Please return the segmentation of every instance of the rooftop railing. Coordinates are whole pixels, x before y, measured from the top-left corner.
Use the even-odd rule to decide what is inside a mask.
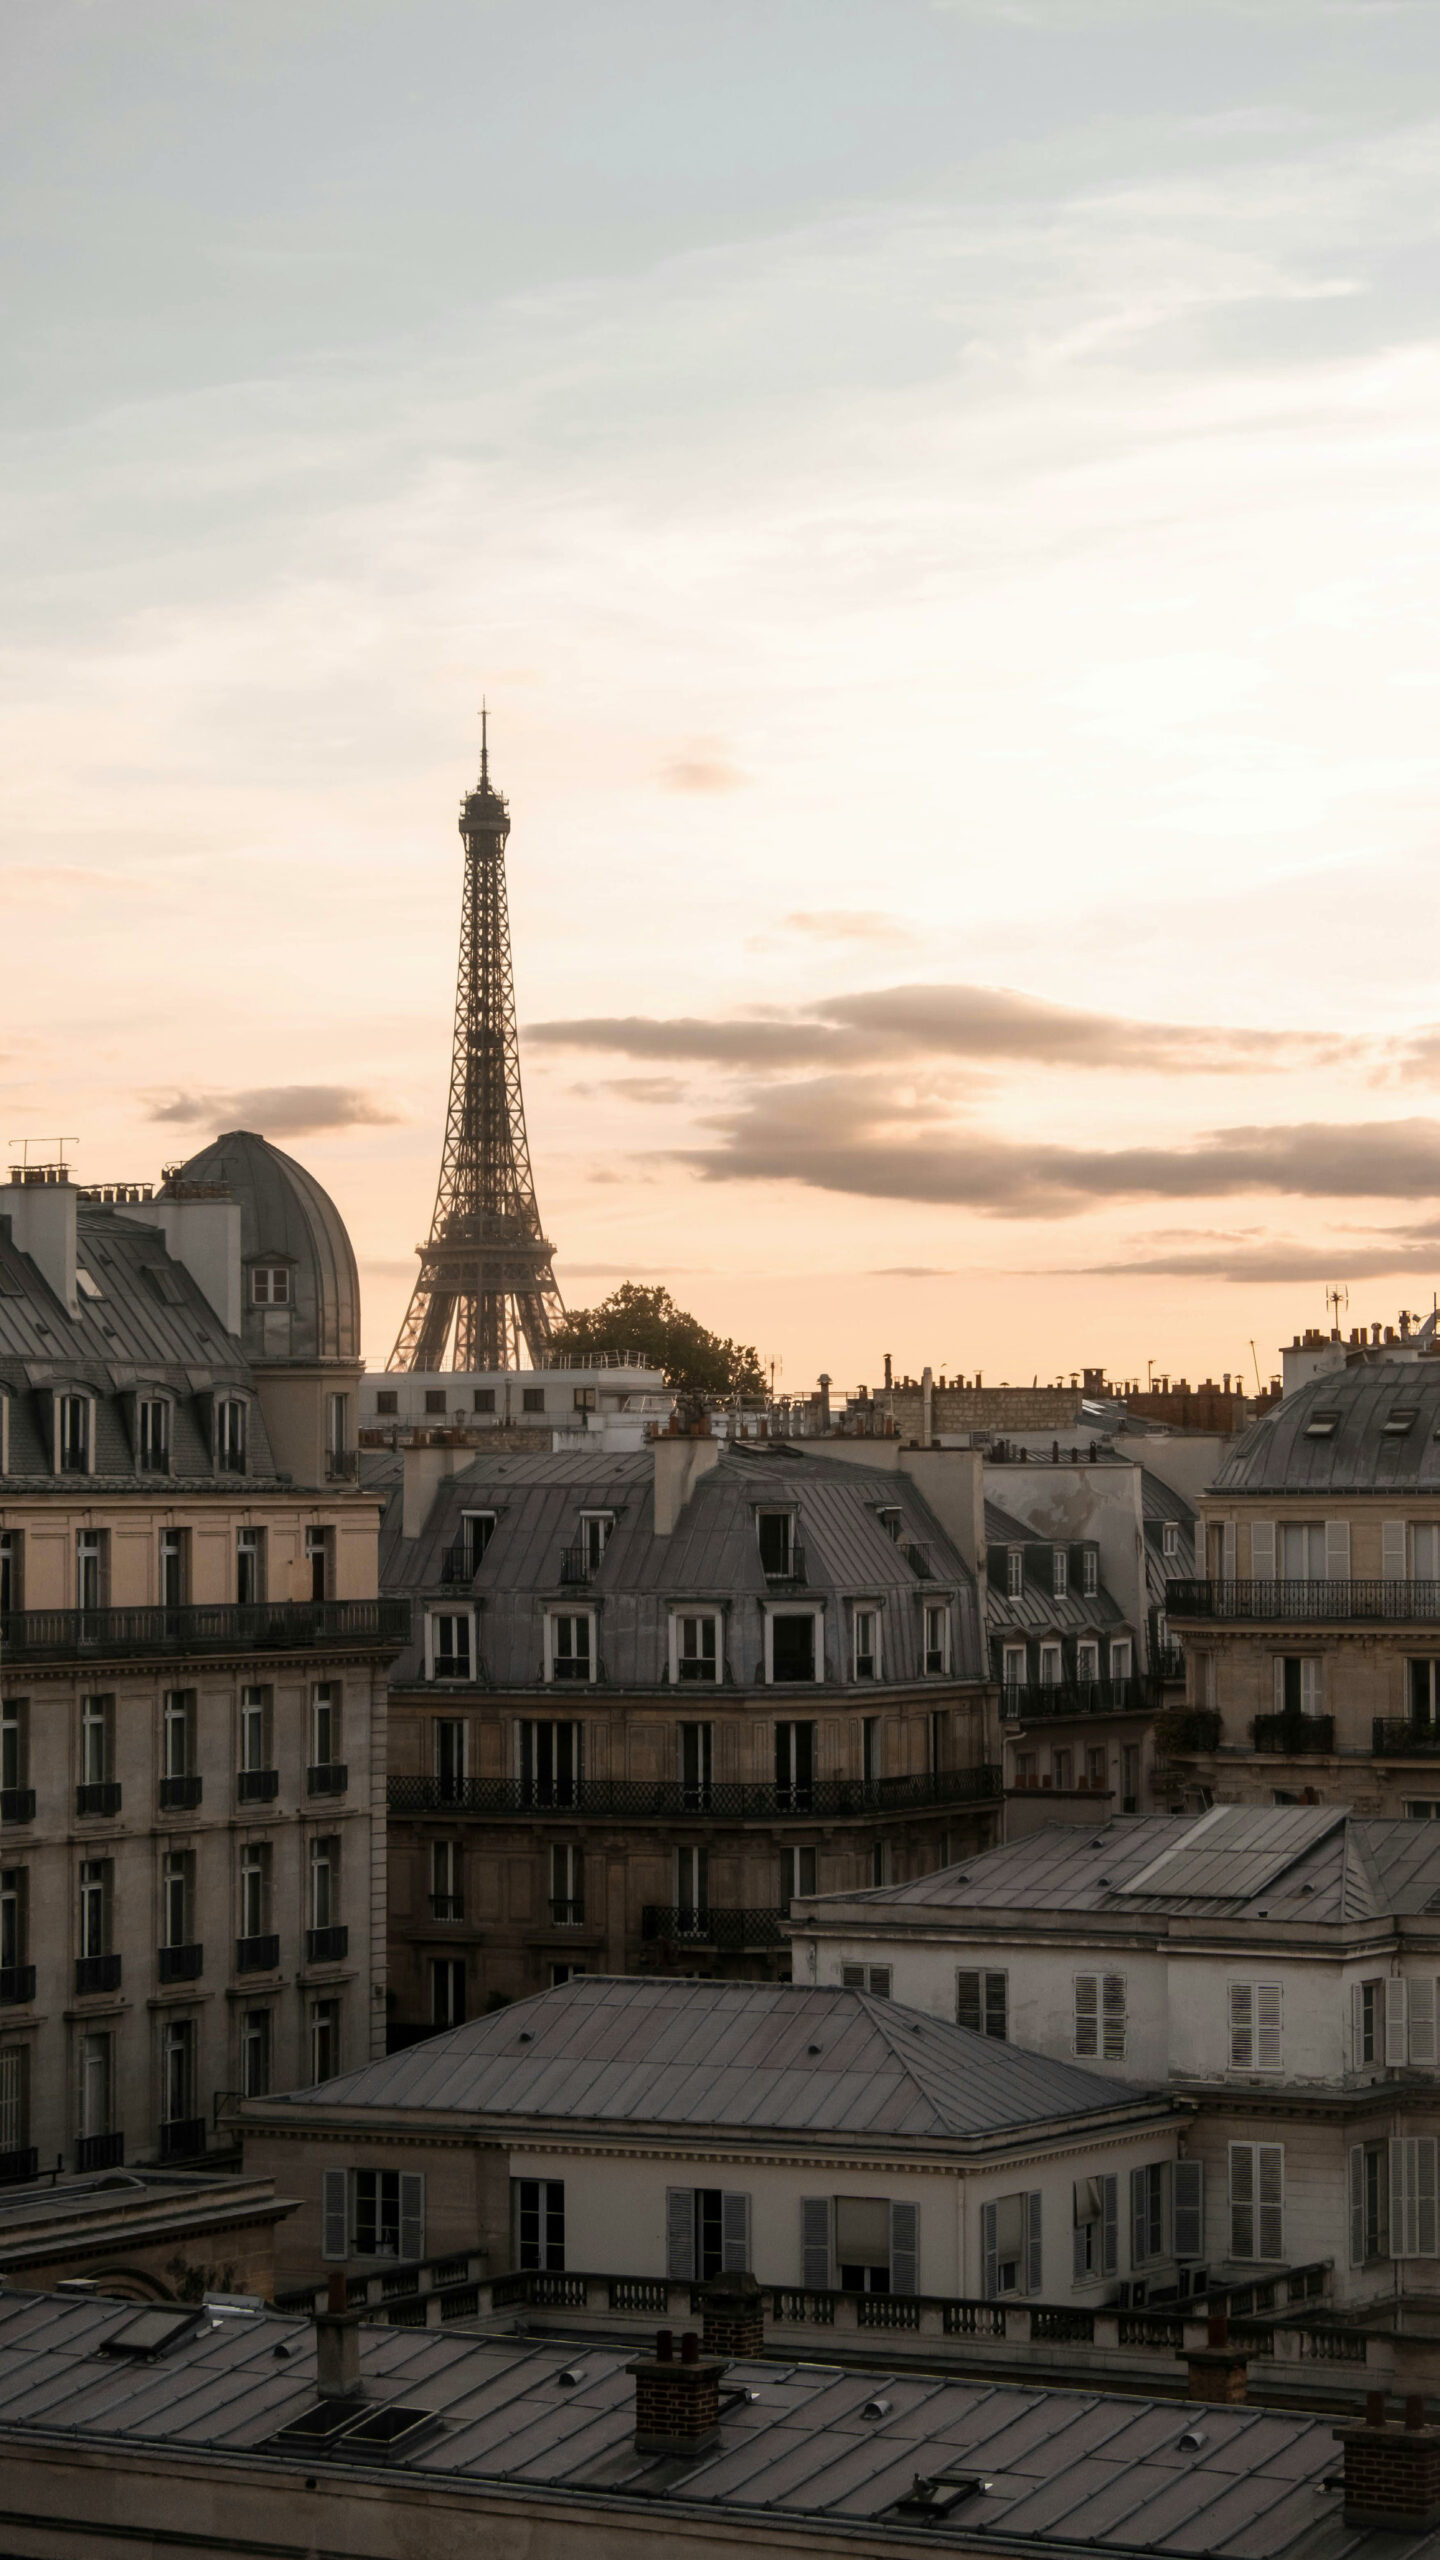
[[[1005,1685],[1001,1692],[1001,1717],[1005,1722],[1032,1722],[1045,1719],[1117,1713],[1155,1712],[1161,1702],[1160,1682],[1144,1674],[1091,1681]]]
[[[1252,1743],[1256,1750],[1298,1756],[1330,1753],[1334,1748],[1334,1717],[1280,1712],[1256,1717],[1252,1724]]]
[[[1166,1614],[1171,1621],[1380,1622],[1432,1622],[1440,1619],[1440,1581],[1383,1577],[1366,1579],[1269,1579],[1171,1580],[1166,1585]]]
[[[782,1946],[785,1942],[783,1926],[787,1913],[780,1907],[752,1908],[709,1906],[698,1909],[681,1906],[644,1906],[642,1914],[642,1939],[732,1953]]]
[[[0,1658],[8,1667],[29,1662],[325,1649],[354,1646],[397,1653],[410,1639],[410,1603],[402,1597],[251,1603],[92,1610],[13,1611],[0,1618]]]
[[[547,1783],[478,1778],[456,1779],[399,1775],[388,1778],[388,1808],[393,1815],[466,1814],[494,1818],[531,1818],[555,1815],[621,1819],[771,1821],[801,1814],[822,1818],[866,1818],[997,1800],[1002,1792],[1002,1773],[996,1765],[988,1764],[961,1770],[877,1779],[822,1778],[786,1786],[725,1781],[701,1787],[681,1780],[561,1779]]]

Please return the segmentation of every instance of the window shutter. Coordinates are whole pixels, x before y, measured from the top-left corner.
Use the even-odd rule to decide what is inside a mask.
[[[865,1967],[861,1964],[843,1964],[842,1969],[842,1987],[862,1990],[866,1988]]]
[[[1103,2030],[1102,2051],[1104,2059],[1124,2059],[1126,2040],[1126,1977],[1116,1974],[1108,1974],[1103,1977]]]
[[[1279,1984],[1261,1984],[1254,1987],[1255,2009],[1255,2067],[1264,2070],[1280,2070],[1282,2062],[1282,1990]]]
[[[1244,2143],[1232,2143],[1228,2146],[1231,2223],[1231,2256],[1242,2261],[1252,2261],[1255,2255],[1254,2168],[1254,2147]]]
[[[992,2299],[996,2297],[998,2280],[997,2235],[997,2216],[995,2203],[985,2203],[981,2208],[982,2291],[984,2299]]]
[[[322,2255],[326,2260],[345,2259],[348,2254],[347,2204],[347,2173],[343,2170],[324,2170],[322,2186]]]
[[[1406,1985],[1408,2058],[1411,2064],[1420,2067],[1434,2067],[1436,2060],[1436,2027],[1435,1982],[1433,1977],[1412,1978]]]
[[[1204,2256],[1203,2161],[1197,2160],[1177,2160],[1174,2165],[1172,2186],[1173,2202],[1173,2252],[1177,2259],[1198,2260]]]
[[[956,2018],[959,2025],[977,2033],[984,2032],[984,2023],[982,2000],[982,1976],[978,1971],[960,1970],[957,1974]]]
[[[400,2210],[399,2253],[401,2261],[411,2262],[423,2259],[425,2255],[425,2181],[423,2173],[402,2173],[399,2180]]]
[[[1132,2270],[1144,2262],[1148,2256],[1147,2235],[1147,2200],[1146,2175],[1143,2168],[1135,2168],[1130,2171],[1130,2261]]]
[[[1384,1521],[1382,1525],[1382,1577],[1389,1579],[1407,1579],[1407,1534],[1405,1521]]]
[[[1236,1577],[1236,1522],[1231,1518],[1221,1524],[1220,1538],[1221,1548],[1221,1578],[1232,1582]]]
[[[722,2243],[721,2262],[724,2273],[749,2271],[751,2255],[750,2234],[750,2197],[748,2193],[727,2192],[722,2195]]]
[[[826,2198],[804,2198],[802,2203],[802,2282],[808,2290],[827,2290],[831,2283],[830,2248],[830,2200]]]
[[[1083,2283],[1090,2272],[1086,2264],[1087,2242],[1087,2225],[1077,2222],[1072,2231],[1072,2283],[1077,2286]]]
[[[1229,1986],[1230,2065],[1232,2069],[1252,2068],[1254,2046],[1253,2023],[1253,1987],[1247,1983],[1232,1982]]]
[[[1363,2146],[1355,2145],[1350,2148],[1348,2156],[1349,2230],[1349,2258],[1351,2266],[1359,2267],[1365,2262],[1364,2176],[1365,2156]]]
[[[1027,2218],[1027,2252],[1026,2291],[1031,2295],[1039,2295],[1042,2290],[1042,2199],[1039,2191],[1031,2191],[1026,2198]]]
[[[912,2203],[892,2203],[890,2211],[890,2276],[892,2294],[913,2296],[918,2291],[918,2206]]]
[[[1411,2161],[1414,2144],[1400,2137],[1389,2141],[1390,2227],[1390,2256],[1398,2261],[1414,2255],[1411,2225],[1412,2218]]]
[[[985,2006],[984,2031],[993,2038],[1006,2041],[1008,2034],[1008,1977],[1003,1971],[985,1974]]]
[[[1259,2257],[1265,2261],[1273,2262],[1283,2259],[1283,2145],[1263,2143],[1255,2146],[1257,2156],[1258,2220]]]
[[[1416,2253],[1424,2258],[1437,2255],[1437,2142],[1434,2136],[1416,2138],[1414,2183],[1416,2226]]]
[[[1080,2056],[1096,2056],[1099,2051],[1099,1976],[1092,1974],[1082,1974],[1074,1977],[1074,2052]]]
[[[1250,1529],[1251,1561],[1252,1578],[1259,1580],[1269,1580],[1275,1578],[1276,1524],[1270,1521],[1252,1521]]]
[[[666,2274],[670,2281],[694,2280],[694,2191],[687,2189],[668,2189],[666,2195]],[[722,2250],[723,2246],[723,2209],[722,2205]]]
[[[1364,2024],[1362,1987],[1357,1981],[1351,1989],[1352,2068],[1361,2068],[1364,2060]]]
[[[1101,2182],[1103,2212],[1102,2227],[1102,2273],[1112,2276],[1118,2269],[1118,2173],[1103,2175]]]
[[[1392,1978],[1385,1981],[1384,2051],[1386,2067],[1402,2067],[1406,2059],[1406,1986],[1405,1981]]]
[[[1350,1578],[1350,1525],[1348,1521],[1326,1521],[1325,1527],[1326,1578],[1346,1580]]]

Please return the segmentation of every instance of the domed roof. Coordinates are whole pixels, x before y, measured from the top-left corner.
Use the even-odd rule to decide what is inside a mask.
[[[346,1228],[333,1201],[306,1168],[256,1133],[237,1131],[219,1136],[180,1169],[175,1181],[222,1184],[240,1205],[244,1288],[242,1340],[248,1357],[257,1364],[360,1359],[360,1297],[357,1266]],[[257,1264],[283,1268],[289,1277],[280,1302],[272,1283],[258,1300],[252,1276]]]
[[[1292,1492],[1317,1495],[1341,1491],[1431,1494],[1440,1488],[1440,1362],[1430,1352],[1418,1359],[1353,1358],[1344,1368],[1317,1376],[1258,1419],[1239,1441],[1217,1473],[1211,1490],[1216,1493]]]

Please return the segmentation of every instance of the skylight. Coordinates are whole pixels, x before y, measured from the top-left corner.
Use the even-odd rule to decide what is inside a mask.
[[[1340,1418],[1337,1410],[1315,1412],[1306,1427],[1305,1437],[1327,1438],[1333,1435]]]
[[[1402,1436],[1411,1429],[1417,1418],[1417,1407],[1398,1407],[1391,1410],[1383,1426],[1384,1436]]]

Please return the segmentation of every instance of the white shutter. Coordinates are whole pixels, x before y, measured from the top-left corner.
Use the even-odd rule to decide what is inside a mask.
[[[670,2281],[692,2280],[695,2274],[694,2254],[694,2232],[695,2206],[694,2191],[689,2189],[666,2189],[666,2274]]]
[[[1332,1520],[1325,1523],[1326,1578],[1332,1580],[1348,1580],[1350,1576],[1350,1522]]]
[[[1251,1574],[1256,1580],[1272,1580],[1275,1576],[1276,1542],[1276,1524],[1272,1521],[1252,1521],[1250,1528]]]
[[[809,2290],[827,2290],[831,2280],[830,2217],[830,2200],[826,2198],[803,2198],[802,2206],[802,2283]]]
[[[1382,1577],[1389,1579],[1407,1579],[1407,1530],[1405,1521],[1384,1521],[1382,1525]]]
[[[1102,1981],[1102,2056],[1108,2059],[1124,2059],[1126,2046],[1126,1977],[1116,1974],[1106,1974]]]
[[[982,2204],[980,2213],[982,2270],[982,2294],[985,2299],[995,2299],[998,2283],[997,2218],[996,2205],[992,2202]]]
[[[1093,2057],[1099,2054],[1099,2008],[1100,1976],[1093,1974],[1082,1974],[1074,1977],[1074,2026],[1073,2049],[1077,2056]]]
[[[1256,2185],[1258,2192],[1258,2255],[1264,2262],[1277,2262],[1283,2259],[1284,2150],[1281,2144],[1262,2143],[1256,2145]]]
[[[1130,2260],[1132,2270],[1144,2263],[1149,2255],[1148,2240],[1147,2187],[1146,2172],[1142,2167],[1130,2171],[1130,2219],[1131,2223]]]
[[[1282,1989],[1280,1984],[1261,1984],[1255,1986],[1255,2066],[1261,2070],[1278,2071],[1282,2064]]]
[[[892,2294],[912,2296],[918,2291],[918,2206],[912,2203],[892,2203],[890,2210],[890,2278]]]
[[[1230,2069],[1247,2069],[1253,2067],[1254,2047],[1254,2007],[1252,1985],[1233,1981],[1229,1986]]]
[[[1172,2182],[1173,2212],[1173,2253],[1177,2259],[1196,2260],[1204,2256],[1204,2166],[1202,2160],[1176,2160]]]
[[[402,2262],[414,2262],[425,2257],[425,2174],[401,2172],[399,2181],[400,2209],[399,2255]]]
[[[1357,2069],[1362,2067],[1364,2059],[1364,2026],[1362,1986],[1358,1982],[1351,1985],[1351,2021],[1352,2067]]]
[[[1236,1552],[1237,1534],[1235,1521],[1231,1519],[1221,1523],[1221,1579],[1232,1582],[1236,1577]]]
[[[1437,2142],[1434,2136],[1416,2138],[1415,2194],[1417,2255],[1433,2258],[1437,2253]]]
[[[749,2270],[751,2261],[750,2220],[751,2201],[748,2193],[726,2192],[722,2194],[722,2236],[721,2263],[723,2272],[744,2272]]]
[[[328,2169],[323,2172],[322,2189],[322,2255],[326,2260],[345,2259],[348,2253],[347,2172],[339,2169]]]
[[[1243,2262],[1253,2260],[1255,2253],[1255,2169],[1254,2146],[1244,2143],[1231,2143],[1228,2147],[1231,2227],[1230,2256]]]
[[[1031,2191],[1026,2198],[1027,2225],[1026,2290],[1032,2297],[1042,2292],[1042,2224],[1041,2217],[1042,2199],[1039,2191]]]
[[[1363,2146],[1355,2145],[1350,2148],[1348,2156],[1349,2228],[1349,2250],[1350,2264],[1357,2267],[1364,2264],[1365,2252],[1364,2169],[1365,2155]]]
[[[1436,2060],[1436,2020],[1435,1981],[1433,1977],[1417,1977],[1407,1982],[1407,2034],[1409,2063],[1419,2067],[1434,2067]]]
[[[1414,2256],[1411,2181],[1413,2142],[1394,2137],[1389,2143],[1389,2180],[1390,2186],[1389,2231],[1391,2259],[1400,2260]]]
[[[1118,2173],[1109,2173],[1101,2178],[1103,2213],[1102,2236],[1102,2273],[1112,2276],[1118,2269]]]
[[[1384,2052],[1386,2067],[1402,2067],[1406,2060],[1406,1985],[1404,1980],[1386,1979],[1384,1987]]]

